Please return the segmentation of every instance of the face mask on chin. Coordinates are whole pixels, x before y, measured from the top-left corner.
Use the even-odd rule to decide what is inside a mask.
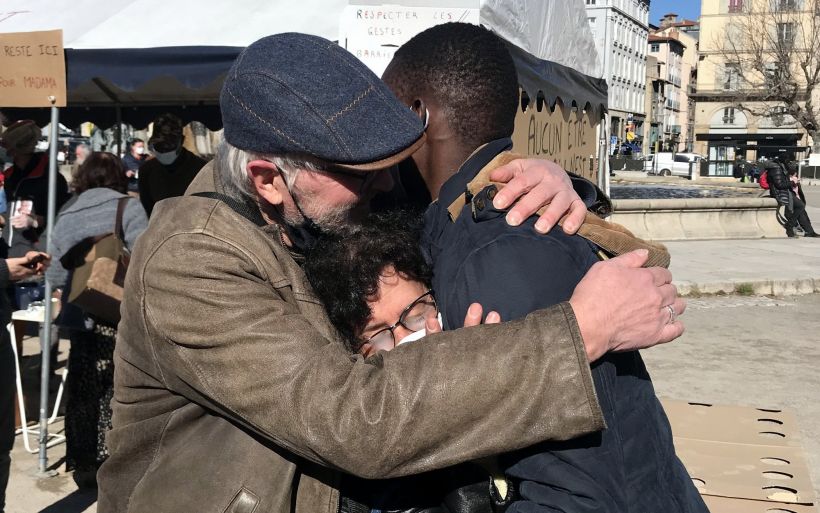
[[[167,166],[173,163],[178,157],[180,153],[180,148],[178,147],[173,150],[169,152],[159,152],[155,150],[152,152],[155,158],[163,165]]]

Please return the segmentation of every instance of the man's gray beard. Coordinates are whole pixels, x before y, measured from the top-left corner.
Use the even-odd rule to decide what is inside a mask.
[[[322,231],[333,234],[342,232],[343,229],[357,222],[351,215],[351,211],[355,209],[357,205],[353,205],[348,207],[332,209],[323,207],[317,213],[311,214],[305,211],[305,215],[310,215],[312,220]],[[307,221],[298,210],[296,212],[284,214],[285,222],[291,226],[298,226]],[[295,201],[304,210],[305,204],[311,201],[305,200],[297,190],[290,190],[291,194]]]

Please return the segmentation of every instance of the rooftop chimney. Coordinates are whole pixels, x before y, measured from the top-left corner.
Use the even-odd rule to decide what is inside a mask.
[[[677,23],[677,14],[673,13],[668,13],[663,16],[660,22],[661,29]]]

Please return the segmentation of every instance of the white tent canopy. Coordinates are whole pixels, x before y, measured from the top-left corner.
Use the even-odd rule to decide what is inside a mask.
[[[455,8],[478,13],[477,21],[507,39],[529,63],[525,72],[519,71],[526,89],[539,88],[547,97],[605,106],[605,84],[600,80],[601,68],[581,0],[403,0],[401,7],[371,0],[301,0],[297,2],[278,0],[233,0],[229,2],[209,0],[73,0],[69,8],[61,0],[2,0],[0,7],[0,33],[63,29],[66,52],[69,109],[61,116],[69,125],[85,118],[106,126],[115,122],[112,106],[120,106],[123,120],[142,127],[159,111],[175,107],[184,120],[199,119],[213,127],[221,124],[215,107],[224,74],[241,49],[259,38],[275,33],[299,31],[339,41],[343,15],[349,3],[380,9]],[[396,47],[415,34],[406,29]],[[560,85],[551,93],[551,77],[556,77]],[[588,91],[578,97],[566,98],[580,91]]]

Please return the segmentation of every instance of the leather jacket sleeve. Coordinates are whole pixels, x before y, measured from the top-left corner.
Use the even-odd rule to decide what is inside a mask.
[[[528,446],[544,440],[567,440],[604,427],[578,326],[568,302],[533,313],[518,321],[443,332],[365,360],[348,354],[340,341],[323,336],[295,305],[291,285],[273,274],[276,268],[234,241],[229,243],[206,233],[177,233],[154,248],[140,271],[129,270],[129,282],[140,282],[142,317],[156,367],[165,387],[229,419],[301,457],[366,478],[385,478],[414,474]],[[300,293],[299,302],[317,301]]]

